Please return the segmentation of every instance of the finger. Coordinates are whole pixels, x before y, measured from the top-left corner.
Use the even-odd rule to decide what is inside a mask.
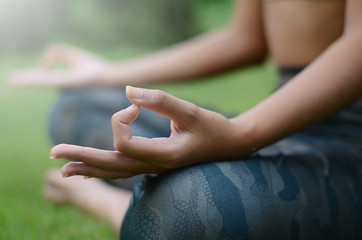
[[[44,70],[49,70],[53,68],[57,63],[62,62],[66,62],[67,64],[67,55],[66,53],[67,49],[65,46],[59,45],[52,45],[46,49],[41,64]]]
[[[116,151],[110,151],[72,145],[62,144],[52,147],[51,154],[51,158],[63,158],[83,163],[106,170],[135,172],[144,171],[149,171],[151,168],[150,164],[144,162],[138,159],[131,158],[120,152]]]
[[[126,94],[130,101],[143,107],[147,109],[158,113],[171,119],[180,125],[184,126],[194,122],[197,118],[198,108],[193,104],[184,100],[177,98],[171,95],[159,90],[151,90],[140,88],[135,88],[127,85],[126,90]]]
[[[137,118],[140,112],[140,107],[137,105],[131,105],[131,106],[116,113],[112,116],[112,125],[114,141],[114,145],[115,149],[121,152],[125,149],[127,149],[129,144],[132,137],[130,132],[130,128],[129,124]]]
[[[75,66],[79,65],[81,56],[81,50],[78,49],[72,46],[64,44],[55,44],[50,46],[49,46],[45,52],[42,62],[42,66],[45,70],[49,70],[59,63],[63,63],[69,66]]]
[[[130,141],[130,143],[123,150],[127,155],[138,159],[142,159],[143,161],[162,168],[167,169],[172,169],[172,160],[176,160],[180,154],[179,150],[182,145],[181,141],[184,142],[185,135],[176,139],[172,137],[166,138],[153,138],[151,139],[142,137],[134,136]]]
[[[75,85],[76,81],[74,81],[74,73],[66,71],[49,72],[47,71],[35,69],[36,70],[31,70],[19,72],[15,72],[10,75],[8,79],[9,85],[14,87],[29,86],[34,86],[55,87],[61,87],[68,86],[72,84]]]
[[[42,65],[45,69],[49,69],[53,67],[58,63],[64,63],[70,66],[77,67],[83,66],[86,63],[92,63],[103,64],[107,61],[85,50],[71,45],[63,44],[57,44],[49,47],[45,54],[44,59],[43,57]]]
[[[115,149],[126,154],[127,155],[144,161],[162,168],[168,168],[170,167],[169,163],[164,161],[166,159],[176,159],[178,149],[187,136],[178,136],[178,138],[171,137],[169,138],[154,138],[150,139],[136,136],[131,136],[129,124],[138,116],[139,108],[136,104],[113,115],[112,120],[112,125],[114,137],[114,145]],[[139,101],[146,108],[156,111],[168,117],[172,118],[175,122],[179,122],[179,124],[174,124],[175,128],[182,129],[183,123],[186,126],[191,125],[195,122],[189,122],[191,119],[188,112],[193,112],[194,105],[185,101],[176,98],[163,92],[154,90],[146,90],[145,91],[151,91],[150,102]],[[143,90],[143,89],[128,87],[127,89],[129,97],[133,94],[132,91]],[[160,104],[158,99],[155,99],[159,94],[164,94],[164,98],[165,102]]]
[[[112,124],[114,140],[114,146],[116,150],[134,158],[146,160],[150,163],[155,163],[153,160],[164,155],[169,152],[170,144],[170,138],[157,138],[151,139],[135,136],[131,136],[129,124],[136,119],[140,111],[140,107],[136,105],[133,105],[125,109],[116,113],[112,117]]]
[[[64,177],[68,177],[76,175],[80,175],[99,178],[113,179],[120,178],[125,178],[137,175],[137,173],[129,171],[121,172],[117,171],[107,170],[93,166],[88,165],[82,162],[70,162],[66,164],[62,168],[61,172]]]
[[[14,72],[9,75],[7,81],[8,82],[10,86],[15,87],[25,86],[32,85],[36,85],[41,82],[44,77],[40,71],[32,70],[28,70],[26,71],[18,72]]]
[[[59,169],[51,169],[47,171],[45,175],[45,180],[48,185],[53,185],[51,186],[59,187],[60,184],[59,184],[62,180],[61,174]]]
[[[24,81],[19,80],[19,76],[18,73],[14,72],[8,75],[7,80],[6,80],[8,84],[12,87],[17,87],[25,85]]]

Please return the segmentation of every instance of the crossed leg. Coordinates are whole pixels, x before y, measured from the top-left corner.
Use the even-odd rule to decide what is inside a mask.
[[[46,184],[43,189],[44,196],[51,201],[60,204],[69,204],[89,213],[98,218],[107,221],[112,227],[117,234],[118,234],[121,223],[128,208],[132,193],[131,191],[113,186],[99,179],[85,179],[81,176],[74,176],[70,178],[63,178],[61,175],[60,170],[56,169],[52,169],[47,172],[46,177]]]

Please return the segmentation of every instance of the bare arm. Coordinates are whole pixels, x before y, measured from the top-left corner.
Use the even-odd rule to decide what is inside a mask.
[[[44,65],[49,68],[58,61],[67,63],[71,67],[65,71],[47,71],[40,69],[24,72],[18,72],[12,76],[11,81],[14,85],[34,85],[64,87],[79,87],[97,85],[120,86],[168,82],[185,80],[222,72],[237,67],[260,62],[266,57],[266,45],[263,31],[261,5],[260,1],[248,0],[236,0],[234,13],[231,23],[223,29],[210,34],[204,35],[153,54],[135,59],[118,63],[111,63],[79,49],[72,47],[63,46],[51,48],[45,58]]]
[[[114,65],[108,73],[106,79],[107,83],[111,83],[119,84],[119,80],[123,85],[132,84],[138,84],[185,80],[221,72],[237,67],[255,63],[262,61],[266,55],[266,45],[263,32],[261,3],[259,1],[239,0],[235,2],[235,10],[232,22],[225,28],[219,31],[205,35],[157,53],[131,61]]]
[[[301,130],[309,126],[330,116],[334,113],[349,105],[362,95],[362,2],[359,0],[348,0],[345,31],[342,37],[337,41],[304,71],[288,84],[254,108],[234,119],[235,124],[241,127],[246,126],[239,136],[240,142],[245,144],[250,148],[260,148],[277,140]],[[247,144],[243,139],[248,136]]]

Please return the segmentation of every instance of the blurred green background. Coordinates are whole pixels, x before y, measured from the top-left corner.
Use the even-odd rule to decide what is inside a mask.
[[[117,239],[108,225],[70,207],[57,206],[44,200],[41,194],[44,173],[47,169],[61,166],[61,162],[49,159],[50,142],[47,135],[47,118],[52,105],[58,94],[57,90],[32,88],[12,89],[6,83],[7,75],[12,71],[34,67],[39,62],[43,48],[50,42],[68,42],[85,48],[112,60],[121,60],[148,53],[200,33],[211,31],[224,25],[230,20],[231,0],[150,0],[141,2],[129,0],[22,0],[17,1],[0,0],[0,158],[0,239]],[[241,113],[258,102],[270,93],[276,76],[272,63],[267,62],[261,66],[244,69],[186,84],[164,85],[155,86],[177,96],[203,106],[210,106],[224,112]]]

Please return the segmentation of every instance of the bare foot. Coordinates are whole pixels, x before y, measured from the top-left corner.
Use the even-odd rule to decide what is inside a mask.
[[[132,194],[130,191],[108,185],[99,179],[92,178],[90,179],[85,179],[81,176],[74,176],[67,178],[63,178],[59,170],[53,170],[47,171],[46,178],[47,183],[43,189],[43,193],[46,198],[56,203],[63,204],[72,204],[84,211],[88,212],[101,219],[103,219],[109,222],[118,234],[122,222],[129,205]]]

